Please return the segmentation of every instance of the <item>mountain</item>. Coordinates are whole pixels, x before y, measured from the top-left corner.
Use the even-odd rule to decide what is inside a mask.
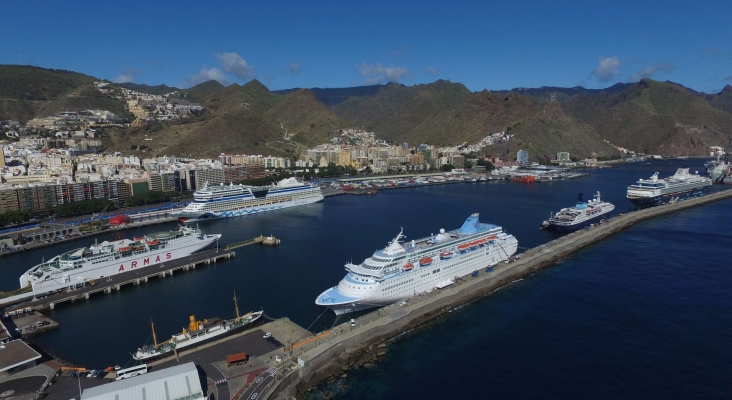
[[[568,101],[573,97],[579,95],[584,95],[588,97],[597,97],[604,93],[614,95],[622,92],[632,85],[631,83],[618,83],[605,89],[589,89],[579,86],[570,88],[554,87],[549,87],[545,86],[538,88],[515,88],[508,91],[496,91],[502,95],[506,95],[511,92],[523,95],[536,97],[548,100],[553,99],[559,101]]]
[[[201,83],[192,87],[188,89],[181,90],[182,93],[187,94],[191,101],[199,102],[207,98],[211,94],[225,87],[222,84],[215,80],[209,80],[209,81]]]
[[[29,66],[11,65],[0,65],[0,120],[11,119],[25,122],[33,118],[46,101],[57,99],[63,93],[75,90],[84,85],[90,84],[95,81],[93,77],[71,71],[47,69]]]
[[[717,109],[728,113],[732,113],[732,86],[728,84],[717,95],[712,95],[710,100],[710,104]]]
[[[149,146],[155,154],[174,154],[187,157],[215,156],[223,152],[227,153],[293,156],[305,149],[300,145],[306,143],[318,144],[327,139],[327,132],[348,126],[308,90],[300,90],[284,95],[274,94],[256,79],[243,85],[233,84],[215,91],[202,102],[207,108],[207,113],[202,118],[174,123],[157,123],[129,130],[119,130],[111,131],[105,141],[106,148],[129,152],[131,146]]]
[[[309,90],[313,92],[317,99],[329,107],[335,106],[352,97],[363,97],[375,94],[386,85],[376,84],[378,85],[372,85],[355,87],[341,88],[310,88]],[[294,88],[292,89],[278,90],[272,92],[279,94],[287,94],[301,89],[299,88]]]
[[[181,91],[181,89],[175,87],[171,87],[164,84],[159,85],[151,86],[144,84],[138,84],[131,82],[121,83],[115,85],[138,92],[147,94],[156,95],[161,95],[176,91]]]
[[[110,111],[131,121],[135,116],[128,112],[123,101],[104,95],[91,84],[86,84],[76,88],[42,104],[35,114],[36,117],[43,117],[52,115],[59,111],[68,110],[100,109]]]
[[[604,95],[594,98],[583,96],[575,97],[564,105],[569,114],[593,127],[602,137],[615,145],[638,151],[674,155],[700,155],[708,153],[708,145],[724,145],[732,132],[732,114],[716,109],[707,101],[688,92],[682,87],[675,84],[644,79],[615,96]]]

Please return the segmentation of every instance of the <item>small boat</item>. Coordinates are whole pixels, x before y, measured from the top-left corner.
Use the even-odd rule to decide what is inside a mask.
[[[469,246],[471,250],[476,250],[478,247],[478,243],[476,242],[478,241],[469,243]]]
[[[534,183],[535,181],[535,177],[532,175],[524,175],[526,176],[518,177],[513,177],[511,180],[515,182],[530,183]]]
[[[440,258],[443,260],[449,259],[453,257],[454,253],[451,251],[444,251],[440,253]]]
[[[148,241],[147,244],[149,246],[155,246],[160,244],[160,241],[158,240],[151,240],[153,241]]]
[[[432,262],[433,261],[431,257],[427,257],[420,260],[420,266],[423,267],[429,266]]]
[[[404,271],[411,271],[413,268],[413,264],[411,263],[407,263],[403,268]]]
[[[126,247],[122,247],[118,250],[121,252],[128,252],[132,251],[132,246],[128,246]]]
[[[143,237],[134,237],[133,240],[136,241],[144,241],[145,239],[144,235]]]
[[[461,254],[467,252],[469,249],[470,245],[466,243],[467,244],[462,244],[458,246],[458,250]]]
[[[475,242],[477,243],[479,247],[484,247],[487,243],[487,239],[483,238],[484,239],[480,239],[477,241]]]

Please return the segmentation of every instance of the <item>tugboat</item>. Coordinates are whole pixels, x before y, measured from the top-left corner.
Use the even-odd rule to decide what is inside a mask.
[[[542,223],[541,227],[546,229],[553,230],[560,232],[570,232],[578,230],[597,222],[601,223],[606,219],[606,215],[615,209],[613,204],[601,200],[600,192],[598,191],[594,198],[588,202],[584,201],[583,193],[579,193],[577,202],[575,206],[571,208],[564,208],[554,215],[550,214],[550,218]]]

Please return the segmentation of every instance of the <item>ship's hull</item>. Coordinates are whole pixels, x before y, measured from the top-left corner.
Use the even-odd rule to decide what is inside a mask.
[[[237,217],[250,215],[304,205],[315,203],[323,200],[323,195],[314,197],[299,199],[293,201],[266,206],[243,208],[233,210],[197,212],[181,211],[175,214],[182,222],[188,223],[211,219]]]
[[[39,280],[24,274],[20,278],[21,288],[32,284],[33,294],[45,294],[63,290],[71,290],[83,286],[89,281],[112,276],[117,274],[134,270],[139,270],[171,261],[214,247],[218,236],[211,236],[200,239],[194,239],[177,247],[171,246],[137,255],[133,255],[95,264],[87,262],[85,267],[54,274],[50,279]]]
[[[191,338],[175,344],[175,351],[180,351],[190,347],[207,343],[214,339],[223,337],[239,331],[259,320],[263,313],[261,312],[257,312],[257,316],[247,323],[243,323],[233,327],[230,325],[219,329],[194,338]],[[134,360],[145,361],[165,356],[173,353],[173,347],[169,347],[162,351],[156,351],[141,353],[139,351],[133,355]]]
[[[706,186],[689,189],[683,191],[654,196],[644,197],[637,197],[629,198],[629,200],[639,208],[645,208],[682,201],[691,198],[703,196],[710,191],[710,186],[706,185]]]
[[[316,304],[328,307],[338,315],[384,306],[426,292],[430,292],[437,287],[448,286],[458,277],[462,277],[485,268],[507,260],[517,251],[518,243],[516,239],[512,237],[502,243],[498,242],[471,250],[465,249],[463,253],[455,251],[453,258],[441,259],[438,253],[431,255],[432,261],[428,266],[414,266],[412,270],[406,271],[373,286],[371,290],[358,298],[349,297],[341,293],[337,286],[322,293],[316,300]],[[347,275],[339,285],[348,285],[350,279]],[[473,239],[478,240],[480,236]]]
[[[608,210],[607,212],[597,215],[580,222],[574,223],[576,224],[567,225],[551,223],[545,229],[551,230],[562,233],[574,232],[599,221],[607,216],[612,210]]]

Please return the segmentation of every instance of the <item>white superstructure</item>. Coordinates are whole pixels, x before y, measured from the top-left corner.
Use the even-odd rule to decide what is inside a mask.
[[[189,222],[203,219],[232,217],[258,213],[313,203],[323,200],[323,195],[319,187],[304,183],[294,178],[287,178],[272,186],[262,187],[239,185],[228,185],[210,186],[206,185],[194,193],[194,200],[183,209],[172,213],[182,221]]]
[[[33,294],[43,294],[82,287],[89,281],[147,267],[181,258],[213,246],[222,235],[216,234],[206,235],[196,228],[179,227],[179,230],[155,233],[144,236],[114,241],[107,241],[88,247],[79,248],[59,255],[28,270],[20,278],[20,287],[32,286]]]
[[[471,215],[459,229],[448,231],[441,229],[439,234],[406,243],[399,242],[404,238],[401,232],[386,248],[378,251],[358,265],[349,263],[344,266],[348,272],[338,285],[323,292],[316,299],[316,304],[329,307],[338,315],[374,307],[386,305],[417,294],[450,285],[457,278],[496,264],[510,258],[517,250],[518,241],[514,236],[504,232],[500,226],[480,222],[478,213]]]
[[[658,171],[648,179],[639,179],[635,184],[631,185],[627,188],[627,198],[639,207],[647,207],[675,202],[684,200],[688,198],[701,196],[705,194],[709,191],[713,181],[708,177],[704,177],[689,172],[689,168],[678,168],[675,174],[666,178],[658,179]]]

